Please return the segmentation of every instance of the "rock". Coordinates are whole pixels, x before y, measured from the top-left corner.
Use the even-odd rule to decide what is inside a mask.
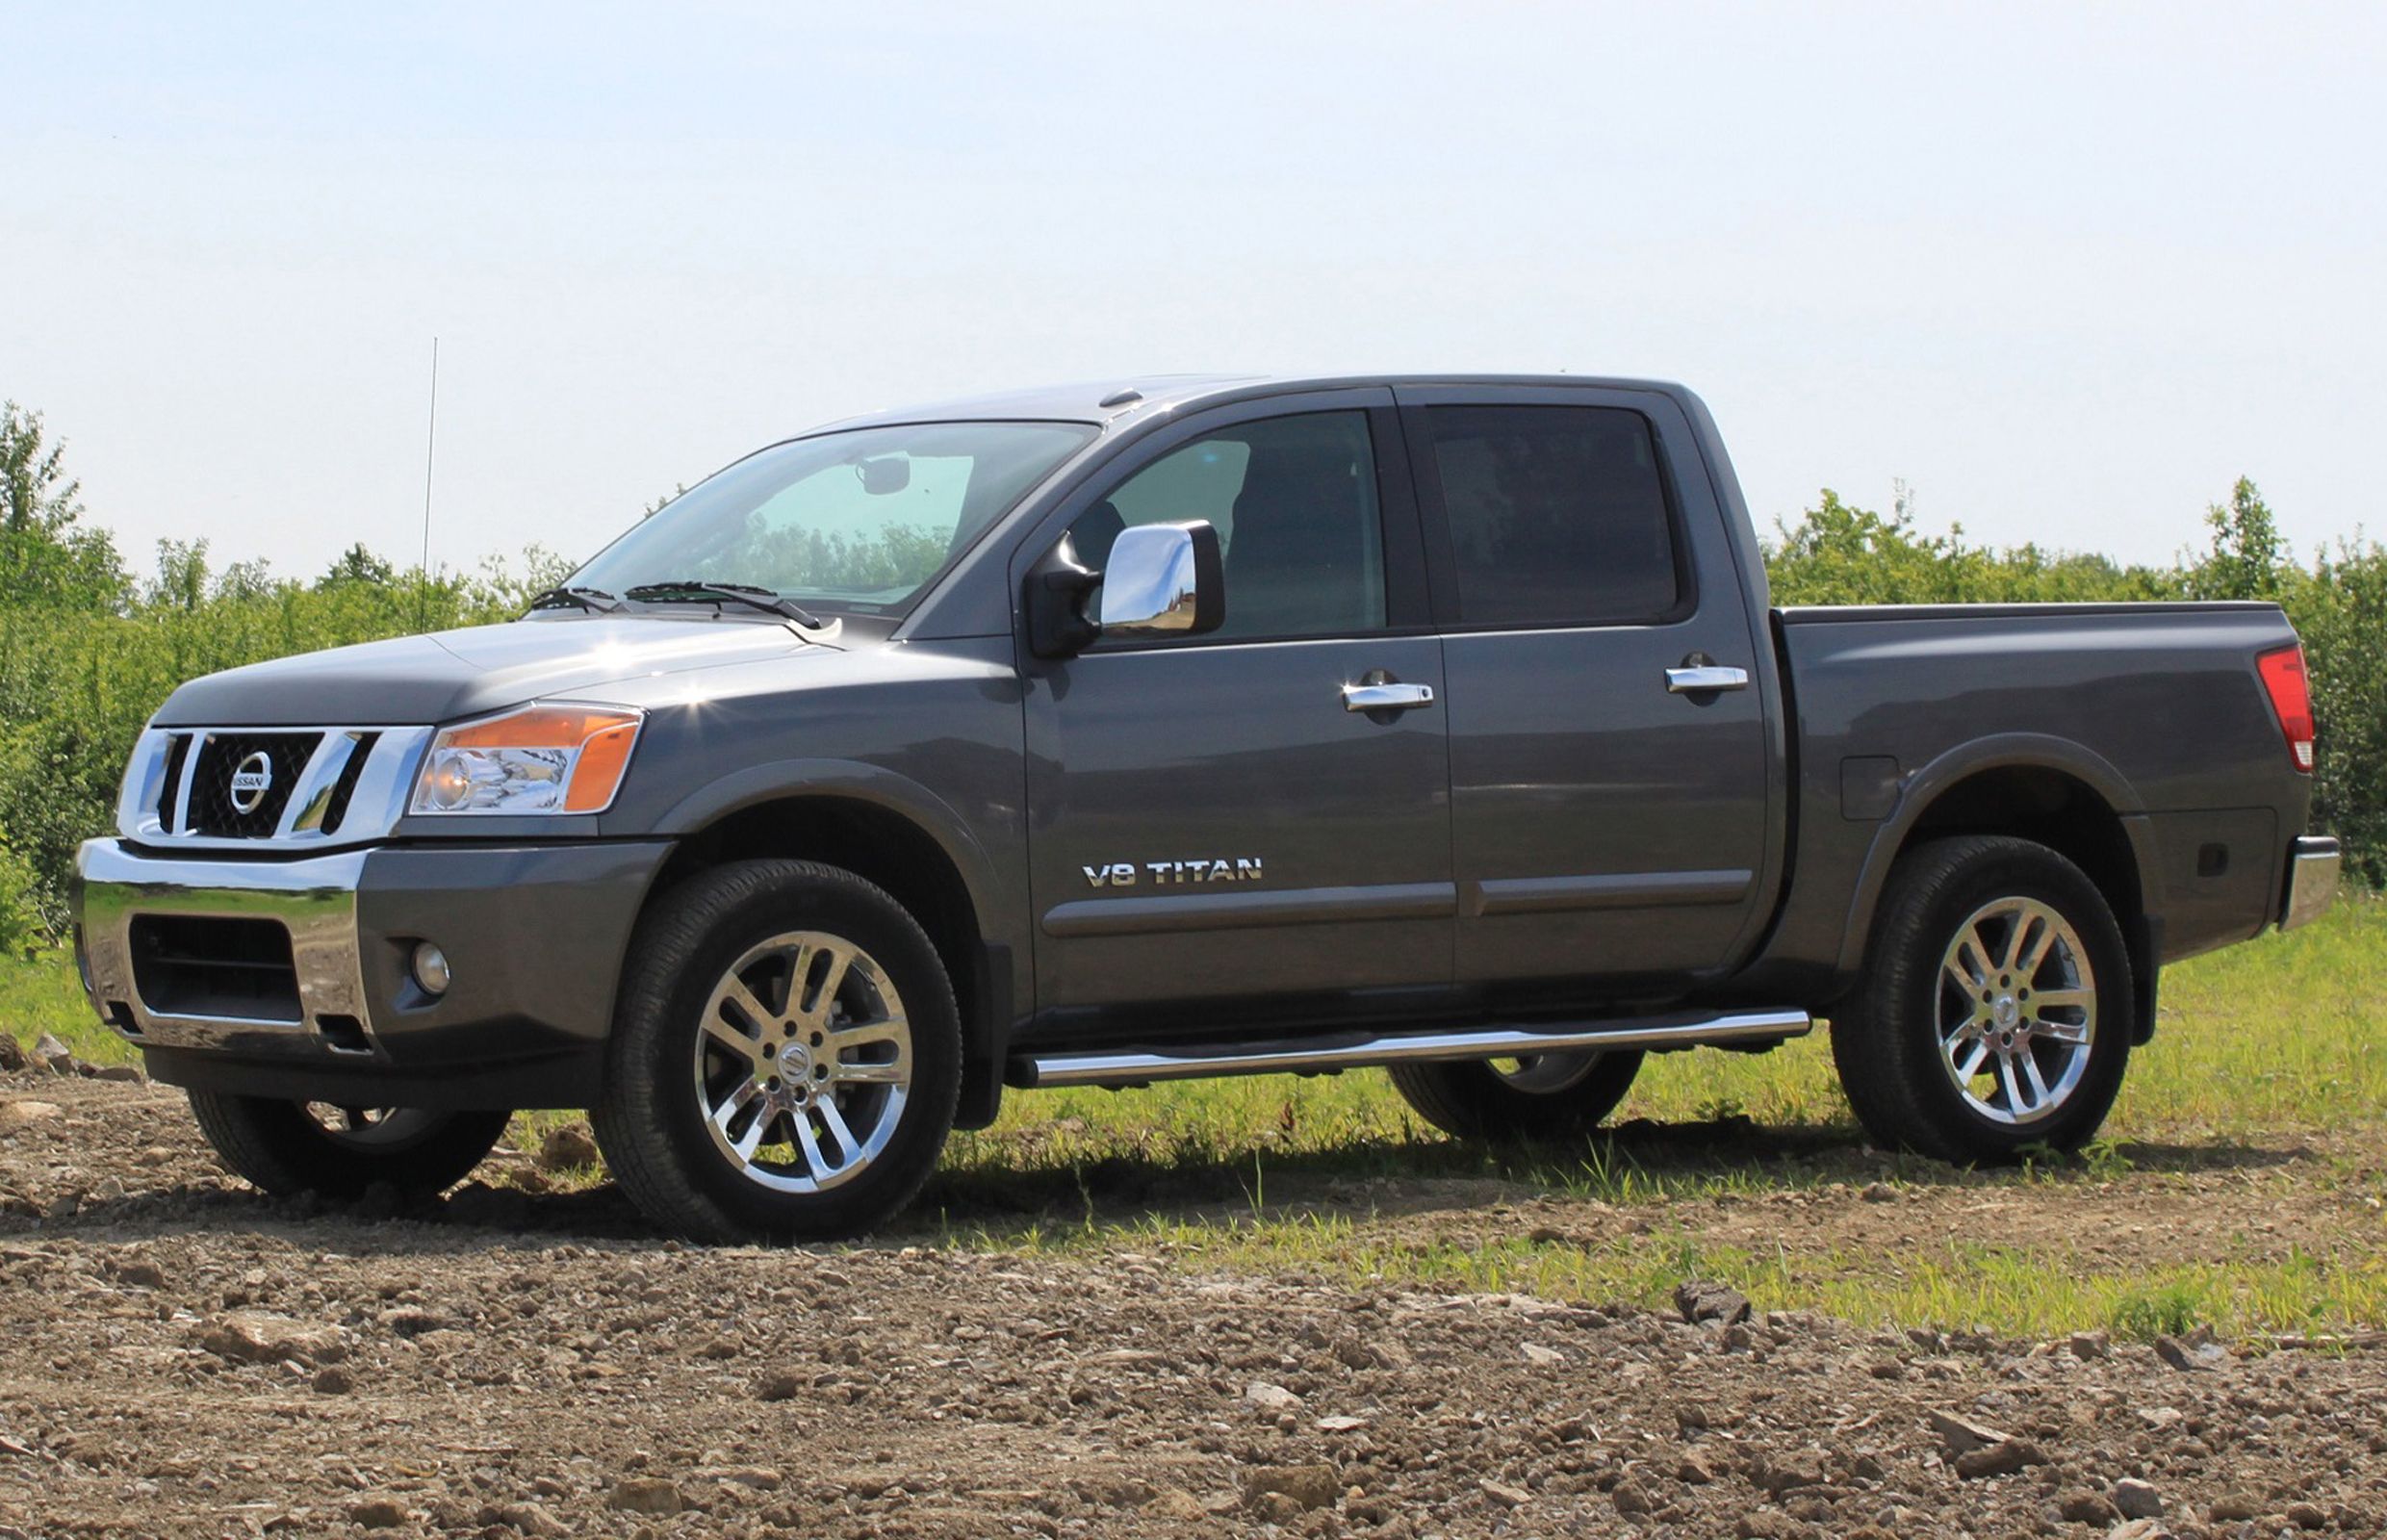
[[[2125,1477],[2115,1482],[2111,1490],[2112,1502],[2124,1519],[2154,1519],[2163,1516],[2165,1503],[2157,1488],[2149,1482],[2136,1477]]]
[[[317,1373],[311,1381],[311,1387],[315,1393],[321,1395],[346,1395],[354,1388],[354,1379],[347,1370],[336,1365],[327,1365]]]
[[[805,1375],[793,1371],[779,1371],[765,1374],[757,1384],[755,1394],[757,1399],[767,1402],[784,1401],[801,1398],[808,1388]]]
[[[1649,1485],[1636,1479],[1629,1478],[1616,1486],[1610,1495],[1619,1516],[1629,1518],[1650,1515],[1663,1505],[1663,1497]]]
[[[2300,1529],[2317,1529],[2324,1527],[2331,1522],[2329,1514],[2310,1502],[2298,1502],[2290,1504],[2285,1511],[2285,1516],[2291,1524]]]
[[[2073,1333],[2069,1339],[2069,1350],[2075,1358],[2085,1361],[2102,1359],[2110,1355],[2111,1348],[2110,1334],[2102,1329]]]
[[[776,1491],[782,1486],[783,1479],[782,1473],[774,1468],[756,1466],[704,1468],[695,1474],[701,1478],[715,1480],[764,1492]]]
[[[1541,1345],[1528,1343],[1522,1347],[1523,1356],[1527,1362],[1538,1366],[1551,1367],[1566,1364],[1565,1355],[1557,1350]]]
[[[1960,1477],[1973,1479],[2011,1475],[2027,1467],[2051,1463],[2048,1455],[2036,1444],[2026,1440],[2012,1439],[1987,1448],[1975,1450],[1957,1458],[1953,1467]]]
[[[538,1168],[551,1172],[562,1172],[598,1167],[602,1162],[602,1153],[586,1126],[575,1123],[554,1128],[548,1133],[542,1142],[536,1161]]]
[[[2216,1370],[2227,1360],[2226,1350],[2218,1344],[2209,1341],[2194,1343],[2165,1335],[2155,1339],[2154,1348],[2158,1356],[2174,1369],[2186,1372]]]
[[[2137,1519],[2124,1522],[2107,1532],[2106,1540],[2170,1540],[2171,1531],[2155,1519]]]
[[[1753,1478],[1760,1488],[1777,1497],[1799,1488],[1823,1485],[1829,1480],[1829,1473],[1822,1450],[1810,1448],[1783,1456],[1765,1455],[1758,1460]]]
[[[473,1522],[485,1528],[500,1526],[509,1527],[531,1540],[557,1540],[571,1533],[570,1528],[552,1512],[536,1502],[484,1504]]]
[[[2105,1496],[2083,1488],[2073,1488],[2061,1491],[2055,1500],[2060,1514],[2066,1522],[2078,1524],[2111,1526],[2120,1519],[2121,1515],[2115,1503]]]
[[[24,1099],[0,1103],[0,1134],[7,1134],[36,1123],[51,1121],[60,1117],[64,1111],[58,1104],[38,1100]]]
[[[1286,1494],[1266,1491],[1248,1500],[1248,1505],[1261,1522],[1267,1525],[1281,1527],[1296,1522],[1305,1510],[1299,1502]]]
[[[1346,1414],[1324,1417],[1318,1420],[1315,1424],[1318,1430],[1330,1433],[1339,1433],[1354,1431],[1367,1426],[1369,1420],[1363,1417]]]
[[[415,1338],[441,1328],[445,1323],[444,1319],[432,1312],[417,1307],[398,1307],[379,1313],[375,1323],[381,1328],[400,1337]]]
[[[1531,1501],[1530,1494],[1522,1488],[1485,1478],[1478,1481],[1479,1488],[1488,1499],[1503,1508],[1521,1508]]]
[[[1279,1411],[1296,1410],[1304,1404],[1299,1397],[1284,1387],[1270,1382],[1254,1381],[1247,1386],[1244,1394],[1244,1399],[1267,1410]]]
[[[349,1519],[360,1527],[368,1529],[399,1527],[408,1522],[408,1514],[403,1504],[392,1497],[375,1495],[363,1498],[350,1504],[347,1511]]]
[[[1752,1313],[1751,1303],[1742,1294],[1727,1285],[1713,1281],[1687,1280],[1678,1286],[1673,1296],[1684,1322],[1731,1324],[1747,1321]]]
[[[24,1068],[28,1061],[23,1046],[10,1034],[0,1033],[0,1072],[15,1072]]]
[[[1716,1473],[1705,1456],[1697,1451],[1685,1453],[1675,1472],[1677,1479],[1688,1485],[1703,1485],[1712,1483],[1716,1478]]]
[[[683,1506],[681,1496],[677,1486],[667,1478],[640,1477],[617,1481],[604,1498],[604,1506],[615,1511],[667,1516],[679,1513]]]
[[[34,1050],[34,1057],[45,1064],[54,1073],[69,1077],[75,1073],[73,1055],[66,1045],[53,1035],[45,1032],[38,1038]]]
[[[2010,1434],[1945,1410],[1934,1410],[1928,1414],[1929,1423],[1941,1441],[1946,1454],[1952,1458],[2008,1442]]]
[[[131,1065],[112,1065],[96,1067],[91,1077],[104,1082],[134,1084],[144,1084],[146,1077],[138,1066]]]
[[[2218,1523],[2241,1522],[2260,1517],[2264,1511],[2262,1502],[2246,1493],[2228,1493],[2214,1501],[2208,1510],[2208,1521]]]
[[[699,1356],[707,1360],[724,1361],[734,1358],[742,1352],[742,1347],[735,1339],[725,1335],[710,1340],[699,1349]]]
[[[1165,1519],[1187,1521],[1204,1520],[1210,1516],[1202,1503],[1191,1494],[1180,1488],[1171,1487],[1160,1490],[1143,1511]]]
[[[1877,1180],[1867,1185],[1860,1194],[1862,1200],[1869,1203],[1890,1203],[1898,1200],[1898,1193],[1887,1184]]]
[[[1251,1467],[1243,1474],[1243,1488],[1246,1502],[1258,1508],[1266,1497],[1273,1494],[1290,1500],[1302,1511],[1331,1506],[1340,1495],[1343,1486],[1335,1467],[1321,1462],[1297,1465]]]
[[[144,1258],[129,1258],[113,1263],[108,1270],[120,1284],[155,1290],[166,1287],[167,1279],[164,1270],[154,1261]]]
[[[345,1334],[338,1326],[320,1322],[306,1322],[267,1313],[236,1312],[203,1323],[198,1329],[198,1346],[232,1362],[270,1363],[290,1360],[311,1365],[332,1363],[345,1358],[348,1349]]]

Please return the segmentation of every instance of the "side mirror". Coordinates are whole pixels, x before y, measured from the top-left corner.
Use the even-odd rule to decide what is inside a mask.
[[[1104,635],[1135,637],[1188,636],[1216,630],[1225,620],[1221,548],[1216,528],[1205,521],[1180,524],[1138,526],[1122,530],[1115,541],[1102,575],[1100,628]]]

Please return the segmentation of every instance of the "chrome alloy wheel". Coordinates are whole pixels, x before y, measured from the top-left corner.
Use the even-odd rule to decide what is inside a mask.
[[[1551,1053],[1493,1060],[1489,1065],[1500,1080],[1517,1091],[1534,1094],[1553,1094],[1574,1089],[1593,1071],[1602,1057],[1597,1051]]]
[[[902,1001],[881,965],[853,941],[818,931],[781,935],[752,947],[726,971],[709,995],[694,1048],[693,1075],[700,1115],[716,1148],[747,1178],[775,1192],[807,1193],[831,1189],[859,1174],[884,1150],[898,1129],[913,1076],[911,1039]]]
[[[1974,1111],[2000,1124],[2026,1125],[2045,1119],[2061,1109],[2078,1087],[2090,1063],[2096,1024],[2095,980],[2085,945],[2072,926],[2050,906],[2030,898],[2008,897],[1984,905],[1960,926],[1941,962],[1937,1028],[1941,1065]]]
[[[303,1112],[329,1141],[368,1152],[388,1153],[411,1144],[435,1130],[441,1116],[422,1109],[343,1107],[321,1102],[300,1103]]]

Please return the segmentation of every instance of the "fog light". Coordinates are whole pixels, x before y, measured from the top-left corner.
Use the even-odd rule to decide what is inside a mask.
[[[424,941],[418,944],[412,955],[412,971],[414,979],[424,991],[434,996],[443,995],[451,984],[450,966],[443,950],[431,942]]]

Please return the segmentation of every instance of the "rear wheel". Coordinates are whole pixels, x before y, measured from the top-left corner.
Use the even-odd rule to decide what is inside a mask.
[[[2081,870],[2052,849],[2011,836],[1964,836],[1934,841],[1901,856],[1885,889],[1859,990],[1832,1021],[1833,1051],[1847,1095],[1863,1125],[1880,1142],[1957,1162],[2004,1162],[2036,1145],[2073,1150],[2093,1137],[2118,1094],[2129,1052],[2135,986],[2120,931],[2102,894]]]
[[[1388,1069],[1396,1089],[1425,1120],[1460,1138],[1500,1142],[1553,1141],[1586,1137],[1616,1109],[1629,1091],[1644,1057],[1638,1050],[1553,1053],[1479,1062],[1397,1064]]]
[[[760,860],[704,874],[658,901],[635,938],[610,1046],[606,1089],[591,1121],[608,1165],[629,1196],[657,1224],[702,1241],[848,1239],[880,1224],[909,1202],[933,1169],[954,1118],[960,1084],[960,1026],[951,985],[927,935],[889,895],[849,872],[812,863]]]
[[[380,1183],[410,1196],[435,1194],[458,1183],[488,1155],[505,1129],[510,1114],[503,1112],[437,1113],[420,1109],[345,1108],[323,1103],[299,1103],[192,1091],[188,1096],[200,1128],[228,1168],[263,1191],[281,1196],[308,1193],[348,1200]]]

